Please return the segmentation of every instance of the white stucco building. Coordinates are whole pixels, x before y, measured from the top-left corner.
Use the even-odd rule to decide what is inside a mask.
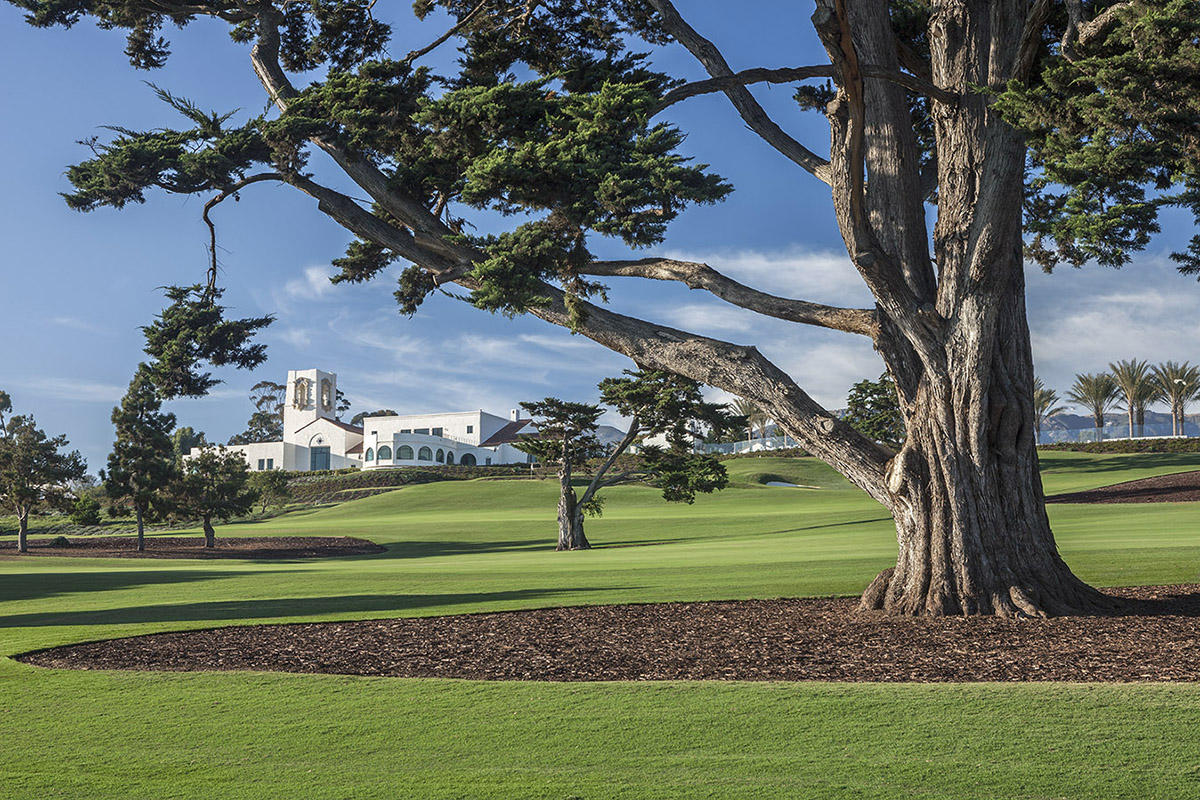
[[[527,463],[531,458],[511,445],[520,434],[532,432],[531,420],[522,420],[514,410],[507,419],[481,410],[366,417],[361,428],[336,420],[337,374],[311,369],[288,371],[282,441],[226,446],[242,453],[253,471],[277,469],[304,471],[358,467],[369,469],[442,464],[477,465]]]

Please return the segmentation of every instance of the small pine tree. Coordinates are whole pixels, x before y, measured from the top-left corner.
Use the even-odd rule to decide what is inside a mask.
[[[876,441],[895,446],[904,440],[905,434],[904,418],[898,402],[895,384],[889,374],[885,373],[876,381],[862,380],[851,387],[847,400],[848,410],[844,420],[861,433]]]
[[[126,501],[133,508],[137,525],[137,551],[145,551],[144,520],[152,505],[164,508],[167,501],[167,491],[175,477],[176,471],[172,434],[175,424],[175,415],[161,411],[161,399],[151,379],[151,374],[145,364],[139,366],[120,405],[113,409],[111,418],[116,430],[113,452],[109,456],[104,477],[106,491],[114,501]]]
[[[206,447],[199,454],[184,460],[181,474],[174,487],[174,500],[180,511],[201,519],[206,548],[214,548],[216,544],[212,522],[214,518],[225,520],[246,513],[252,508],[255,496],[247,487],[249,472],[243,456],[238,452],[219,447]]]
[[[32,416],[18,415],[7,421],[5,436],[0,437],[0,502],[12,510],[18,519],[18,552],[27,552],[28,519],[31,512],[46,506],[66,509],[69,504],[68,484],[72,481],[80,480],[86,475],[86,463],[77,451],[61,452],[69,444],[65,436],[48,437],[45,432],[38,428]]]
[[[540,462],[557,467],[560,490],[558,513],[559,532],[557,550],[589,549],[590,545],[583,531],[581,509],[572,483],[574,471],[591,459],[604,454],[604,449],[597,437],[597,422],[603,411],[599,406],[547,397],[540,401],[520,403],[522,407],[529,412],[538,432],[515,444],[517,448],[533,456]]]

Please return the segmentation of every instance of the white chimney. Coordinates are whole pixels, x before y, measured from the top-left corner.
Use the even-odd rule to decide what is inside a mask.
[[[520,409],[510,409],[510,421],[516,421],[520,420]]]

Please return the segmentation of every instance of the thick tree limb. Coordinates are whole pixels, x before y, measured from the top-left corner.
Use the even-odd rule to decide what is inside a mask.
[[[751,129],[778,151],[825,183],[829,183],[827,161],[811,151],[784,131],[770,117],[745,86],[738,84],[722,90]],[[669,0],[647,0],[658,12],[667,31],[697,58],[713,78],[726,78],[734,74],[723,55],[713,43],[702,36],[685,21]]]
[[[598,490],[611,485],[621,478],[626,477],[628,473],[613,477],[606,481],[607,474],[618,458],[628,449],[641,433],[639,418],[635,415],[630,421],[629,429],[619,443],[609,454],[597,470],[591,481],[579,500],[579,505],[583,506],[590,502]]]
[[[753,68],[729,75],[685,84],[667,93],[655,111],[657,113],[680,101],[700,95],[725,91],[733,87],[757,83],[791,83],[801,80],[823,77],[829,78],[839,77],[834,65],[815,65],[811,66],[788,68]],[[944,103],[955,103],[959,98],[957,93],[942,89],[930,82],[906,73],[872,65],[862,67],[862,74],[868,77],[892,81],[913,91]]]
[[[1052,0],[1034,0],[1029,12],[1026,18],[1013,77],[1021,81],[1027,80],[1042,46],[1043,31],[1052,5]],[[1068,27],[1069,32],[1075,24],[1073,20]]]
[[[866,110],[863,78],[844,0],[819,0],[812,20],[827,52],[843,79],[837,97],[829,106],[827,112],[831,128],[831,182],[836,217],[850,256],[886,316],[893,321],[928,367],[940,358],[936,340],[942,321],[931,301],[918,296],[906,277],[901,263],[885,250],[875,232],[867,211],[865,192],[865,144]]]
[[[371,162],[322,137],[313,137],[312,142],[333,158],[340,168],[390,214],[401,223],[411,228],[414,237],[422,247],[441,253],[444,257],[452,259],[470,255],[469,251],[448,241],[453,232],[444,222],[417,201],[394,190],[388,183],[386,176]],[[280,41],[278,30],[280,19],[278,13],[272,10],[263,12],[259,19],[259,37],[251,51],[251,61],[257,75],[272,101],[280,110],[286,112],[289,101],[298,94],[283,71],[278,60]]]
[[[891,507],[883,476],[891,453],[865,437],[820,406],[787,375],[753,347],[737,345],[633,318],[583,301],[582,319],[573,322],[560,289],[547,284],[539,291],[551,302],[530,311],[535,316],[583,335],[609,349],[624,354],[645,367],[667,370],[757,402],[811,453],[835,466],[852,482],[880,502]]]
[[[659,280],[678,281],[693,289],[702,289],[729,303],[764,315],[799,323],[812,325],[873,337],[878,333],[878,323],[875,310],[869,309],[844,308],[779,297],[754,289],[729,278],[706,264],[663,258],[647,258],[630,261],[596,261],[586,266],[583,273],[594,276],[637,277]]]

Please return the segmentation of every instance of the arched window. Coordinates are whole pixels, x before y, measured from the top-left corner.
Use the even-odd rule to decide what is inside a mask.
[[[401,445],[397,450],[397,460],[404,460],[409,461],[413,460],[413,449],[407,445]]]
[[[473,454],[468,453],[463,455],[460,460],[460,464],[466,466],[475,466],[477,462]]]
[[[431,449],[424,446],[419,449],[418,454],[418,460],[423,461],[431,461],[433,457]]]
[[[373,448],[367,448],[365,455],[365,461],[374,461],[374,452]]]
[[[386,445],[379,446],[378,455],[378,460],[392,460],[392,451],[390,447]]]
[[[435,460],[439,463],[444,463],[445,459],[445,451],[439,448],[436,452]]]
[[[454,464],[454,455],[452,451],[447,451],[446,456],[446,464]]]

